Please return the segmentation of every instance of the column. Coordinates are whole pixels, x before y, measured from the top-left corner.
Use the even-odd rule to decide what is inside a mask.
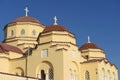
[[[45,74],[46,74],[46,80],[49,80],[49,76],[48,69]]]

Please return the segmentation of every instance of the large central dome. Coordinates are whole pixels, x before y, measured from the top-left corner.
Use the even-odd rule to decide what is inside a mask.
[[[21,16],[23,17],[16,18],[16,19],[12,21],[12,23],[19,22],[28,22],[39,23],[40,24],[39,20],[36,19],[32,17],[28,16]]]

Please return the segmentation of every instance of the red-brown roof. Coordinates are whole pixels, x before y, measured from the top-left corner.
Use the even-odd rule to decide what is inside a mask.
[[[92,43],[86,43],[82,45],[79,49],[80,51],[88,49],[100,49],[96,44]]]
[[[19,48],[12,46],[9,45],[5,43],[0,43],[0,53],[3,53],[11,51],[14,52],[22,54],[23,53]]]
[[[28,16],[21,16],[23,17],[16,18],[16,19],[12,21],[12,23],[17,22],[28,22],[39,23],[40,25],[40,22],[36,19],[32,17]]]
[[[65,31],[69,32],[64,26],[58,25],[53,25],[46,27],[43,31],[43,33],[54,31]]]

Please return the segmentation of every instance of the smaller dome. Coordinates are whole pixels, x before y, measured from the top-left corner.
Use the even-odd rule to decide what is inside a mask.
[[[102,49],[100,48],[95,44],[93,43],[86,43],[82,45],[79,49],[80,51],[88,49]]]
[[[43,31],[43,33],[54,31],[64,31],[69,32],[64,26],[58,25],[53,25],[46,27]]]
[[[0,53],[3,53],[11,51],[14,52],[18,53],[23,54],[23,53],[19,48],[9,45],[5,43],[0,43]]]
[[[16,18],[16,19],[12,21],[12,23],[19,22],[28,22],[39,23],[40,25],[40,22],[36,19],[32,17],[28,16],[21,16],[23,17]]]

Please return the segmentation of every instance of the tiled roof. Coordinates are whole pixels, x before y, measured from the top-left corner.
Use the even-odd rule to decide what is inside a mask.
[[[96,44],[92,43],[86,43],[82,45],[79,49],[80,51],[88,49],[100,49]]]
[[[8,45],[5,43],[0,43],[0,53],[3,53],[11,51],[14,52],[22,54],[24,53],[18,48],[13,46]]]
[[[41,24],[38,20],[32,17],[28,16],[21,16],[23,17],[16,18],[16,19],[12,21],[12,23],[17,22],[30,22],[37,23]]]
[[[43,31],[43,33],[54,31],[65,31],[69,32],[64,26],[58,25],[53,25],[46,27]]]

